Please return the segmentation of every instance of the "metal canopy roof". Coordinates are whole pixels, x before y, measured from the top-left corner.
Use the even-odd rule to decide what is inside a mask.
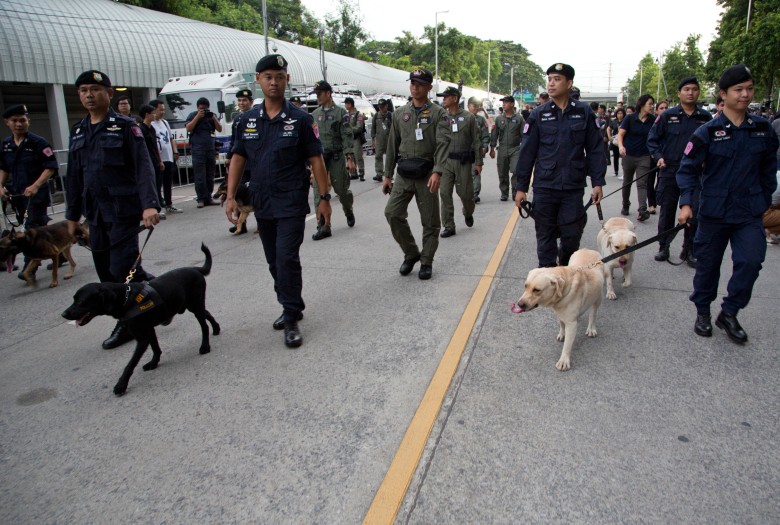
[[[265,44],[262,36],[115,2],[110,0],[1,0],[0,5],[0,81],[51,84],[72,84],[80,73],[91,68],[105,72],[116,86],[161,88],[170,77],[233,70],[253,73],[257,60],[264,55]],[[349,83],[357,86],[367,93],[378,92],[408,95],[407,72],[326,52],[328,80],[331,84]],[[322,78],[319,61],[319,50],[277,40],[269,40],[288,61],[292,83],[311,85]]]

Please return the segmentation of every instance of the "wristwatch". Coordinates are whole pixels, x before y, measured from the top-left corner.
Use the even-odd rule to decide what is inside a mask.
[[[326,201],[330,201],[331,199],[331,194],[329,193],[325,193],[324,195],[320,194],[320,199]]]

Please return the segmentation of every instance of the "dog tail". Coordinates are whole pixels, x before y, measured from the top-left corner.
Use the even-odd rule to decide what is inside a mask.
[[[204,265],[197,269],[204,275],[209,275],[212,265],[212,257],[210,251],[204,243],[201,244],[201,250],[205,253],[206,259]]]

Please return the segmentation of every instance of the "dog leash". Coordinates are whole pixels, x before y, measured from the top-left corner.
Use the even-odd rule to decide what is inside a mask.
[[[94,253],[95,252],[99,253],[111,250],[123,242],[132,237],[137,235],[147,229],[146,226],[139,225],[135,230],[124,236],[110,245],[109,247],[100,249],[94,249],[87,245],[87,244],[83,237],[77,234],[77,244],[81,246]]]
[[[528,201],[523,201],[518,209],[520,214],[521,218],[525,219],[531,217],[537,222],[540,220],[533,210],[533,203]],[[601,198],[600,202],[606,198],[632,185],[637,181],[647,176],[660,169],[657,166],[641,176],[622,186]],[[574,220],[566,223],[560,224],[555,223],[554,225],[560,227],[578,223],[586,217],[588,208],[593,204],[592,196],[584,207],[581,215]],[[599,204],[596,205],[599,217],[599,221],[603,226],[603,214]]]
[[[690,222],[685,222],[687,223],[677,225],[657,235],[643,241],[635,245],[610,255],[600,260],[601,263],[606,263],[632,252],[636,251],[654,242],[668,234],[672,234],[691,226]],[[677,265],[682,263],[678,263]]]
[[[140,250],[138,255],[131,268],[125,281],[125,285],[127,285],[126,298],[129,294],[130,290],[130,286],[129,285],[133,278],[140,263],[142,258],[142,254],[148,242],[150,237],[154,230],[154,226],[150,225],[150,226],[142,228],[138,233],[144,229],[148,229],[147,236]]]

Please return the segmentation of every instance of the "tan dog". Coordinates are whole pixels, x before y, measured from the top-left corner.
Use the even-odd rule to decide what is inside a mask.
[[[601,266],[599,253],[593,250],[580,249],[571,256],[569,266],[550,268],[540,268],[531,270],[526,279],[524,292],[516,304],[512,305],[512,312],[519,313],[529,311],[539,306],[552,308],[558,316],[560,327],[556,340],[564,342],[561,356],[555,367],[559,370],[564,371],[569,369],[572,349],[580,316],[590,309],[586,336],[597,337],[595,318],[602,299],[602,292],[604,281],[604,273]]]
[[[254,213],[254,207],[251,201],[251,196],[249,190],[245,184],[238,184],[236,191],[235,199],[239,212],[239,216],[234,235],[240,235],[247,232],[246,221],[250,213]],[[223,181],[214,193],[213,198],[220,200],[223,205],[227,196],[227,181]],[[259,226],[255,233],[259,232]]]
[[[64,257],[68,262],[70,267],[64,278],[69,279],[73,276],[76,264],[70,253],[70,247],[80,239],[89,244],[89,232],[87,224],[81,224],[76,232],[76,239],[68,233],[67,221],[61,221],[44,226],[27,228],[26,230],[5,232],[0,240],[0,259],[5,259],[8,272],[12,271],[14,260],[17,254],[21,253],[31,260],[22,274],[28,285],[36,285],[35,272],[43,260],[51,259],[53,261],[50,288],[58,286],[58,272],[60,257]]]
[[[613,217],[605,222],[597,237],[598,244],[603,258],[635,245],[637,241],[634,224],[630,220],[620,217]],[[617,267],[623,270],[623,287],[630,287],[632,283],[632,269],[634,254],[631,252],[604,264],[603,269],[607,286],[606,298],[613,300],[617,298],[613,285],[613,272]]]

